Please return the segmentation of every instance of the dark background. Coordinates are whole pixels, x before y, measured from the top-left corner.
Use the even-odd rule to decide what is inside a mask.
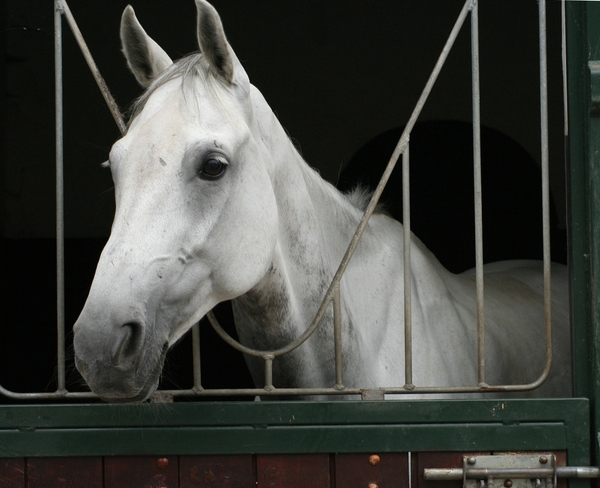
[[[406,123],[464,1],[460,0],[342,1],[214,0],[229,39],[254,84],[259,87],[308,162],[330,181],[346,189],[358,181],[376,184],[378,171],[388,159],[401,127]],[[54,390],[55,256],[53,9],[50,0],[6,0],[1,5],[3,61],[0,66],[1,97],[0,224],[0,384],[14,391]],[[482,121],[484,125],[484,220],[486,260],[541,257],[539,198],[539,119],[537,2],[533,0],[489,0],[480,2]],[[470,135],[471,106],[469,25],[465,26],[424,110],[412,140],[413,230],[450,270],[459,272],[473,265]],[[108,235],[114,209],[110,171],[100,168],[119,132],[65,22],[64,26],[66,263],[67,323],[69,330],[85,300],[97,258]],[[70,0],[69,5],[114,96],[123,110],[141,93],[120,52],[118,28],[125,1]],[[548,2],[551,187],[555,204],[553,258],[565,262],[565,204],[559,2]],[[194,1],[190,0],[141,0],[133,5],[145,29],[174,59],[196,49]],[[248,384],[241,357],[229,354],[203,325],[203,382],[206,387]],[[189,387],[189,359],[176,353],[167,362],[167,379],[183,387]],[[384,197],[392,213],[398,213],[399,188],[394,180]],[[74,389],[80,380],[70,366],[69,381]],[[187,353],[190,344],[184,341],[177,349]],[[219,311],[226,323],[227,310]]]

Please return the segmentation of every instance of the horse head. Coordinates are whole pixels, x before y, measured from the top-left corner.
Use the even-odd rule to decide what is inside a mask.
[[[116,211],[110,237],[101,255],[88,299],[74,327],[74,343],[76,366],[93,391],[105,400],[125,402],[143,401],[156,390],[167,349],[217,303],[247,293],[268,271],[276,239],[277,213],[270,175],[274,159],[268,148],[267,122],[260,120],[263,105],[254,103],[261,95],[252,85],[225,37],[221,21],[215,9],[203,0],[196,0],[198,15],[198,40],[200,51],[174,63],[140,25],[131,6],[125,10],[121,22],[121,39],[129,67],[146,91],[133,107],[131,121],[125,136],[113,145],[108,163],[115,185]]]

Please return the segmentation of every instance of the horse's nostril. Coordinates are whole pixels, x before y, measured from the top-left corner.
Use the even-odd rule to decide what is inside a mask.
[[[140,324],[135,322],[131,322],[121,326],[120,335],[120,339],[116,347],[116,352],[113,356],[114,365],[122,365],[123,363],[136,357],[141,349],[143,344],[144,332],[144,327]]]

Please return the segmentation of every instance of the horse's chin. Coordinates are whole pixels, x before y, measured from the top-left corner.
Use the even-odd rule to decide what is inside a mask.
[[[157,380],[148,387],[144,387],[139,393],[133,396],[129,397],[119,397],[105,396],[99,395],[102,400],[108,403],[133,404],[141,403],[150,398],[156,390],[158,386],[158,380]]]
[[[148,376],[143,386],[130,394],[126,392],[120,392],[116,396],[114,391],[108,391],[104,392],[100,391],[96,392],[99,397],[104,401],[108,403],[134,404],[143,402],[151,397],[153,393],[157,390],[159,383],[160,377],[168,349],[168,345],[166,343],[162,351],[159,359],[154,368]]]

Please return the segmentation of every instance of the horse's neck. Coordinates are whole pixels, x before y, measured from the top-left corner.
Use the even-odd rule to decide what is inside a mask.
[[[260,349],[282,347],[302,333],[310,324],[358,223],[360,212],[303,161],[277,120],[270,111],[261,114],[264,137],[268,137],[267,144],[274,157],[271,177],[279,211],[279,232],[271,269],[258,285],[234,304],[240,338]]]

